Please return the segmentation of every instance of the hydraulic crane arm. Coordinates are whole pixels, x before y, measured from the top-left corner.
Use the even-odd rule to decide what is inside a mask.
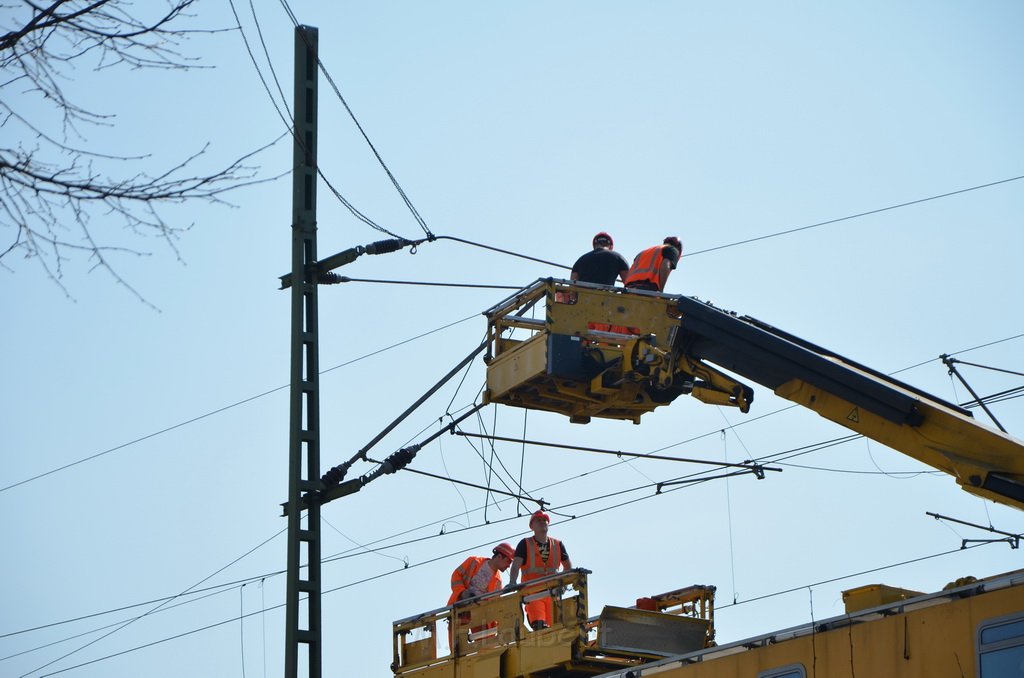
[[[976,421],[969,411],[747,316],[739,317],[692,298],[682,297],[678,299],[680,330],[675,337],[675,352],[693,362],[707,362],[772,389],[779,396],[810,409],[824,417],[949,474],[968,492],[1024,510],[1024,442]]]
[[[588,423],[592,416],[640,422],[641,416],[687,393],[706,403],[733,406],[747,413],[755,392],[732,376],[748,379],[847,428],[952,475],[966,491],[1024,510],[1024,442],[977,421],[967,410],[750,317],[735,315],[694,298],[543,278],[488,310],[487,386],[483,402],[557,412],[578,423]],[[524,318],[522,313],[544,299],[545,319]]]

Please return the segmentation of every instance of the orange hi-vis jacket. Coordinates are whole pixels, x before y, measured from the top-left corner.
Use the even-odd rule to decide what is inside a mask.
[[[463,591],[467,590],[478,571],[489,558],[481,556],[470,556],[452,573],[451,580],[452,593],[447,603],[450,606],[458,600]],[[499,571],[494,571],[492,578],[488,583],[487,592],[491,592],[502,588],[501,576]]]
[[[562,560],[562,552],[560,542],[553,538],[548,538],[549,551],[547,560],[542,560],[539,546],[534,538],[526,538],[527,556],[521,569],[522,579],[525,582],[553,574],[557,571]]]
[[[634,261],[627,274],[624,286],[628,287],[636,283],[650,283],[660,291],[660,271],[664,258],[663,249],[667,245],[658,245],[642,251],[635,257]]]
[[[557,573],[562,560],[562,550],[559,540],[548,537],[549,551],[547,560],[541,559],[540,548],[534,538],[526,538],[527,556],[523,564],[521,571],[523,583]],[[531,622],[544,621],[550,626],[552,622],[552,601],[550,597],[546,597],[529,602],[525,605],[527,616]]]

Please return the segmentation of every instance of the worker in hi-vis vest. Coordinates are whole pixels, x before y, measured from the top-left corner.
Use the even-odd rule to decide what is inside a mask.
[[[571,569],[572,565],[564,545],[560,541],[548,536],[549,516],[541,510],[531,515],[529,525],[535,534],[531,537],[521,540],[516,549],[509,575],[509,586],[515,586],[521,571],[523,584],[553,574],[561,567],[564,571]],[[552,599],[547,596],[528,602],[525,607],[528,619],[532,628],[538,630],[552,625]]]
[[[508,570],[514,556],[512,546],[506,543],[501,543],[492,549],[492,557],[474,556],[467,558],[452,574],[450,583],[452,592],[446,604],[450,606],[460,601],[476,597],[502,588],[501,572]],[[487,628],[493,628],[498,625],[494,621],[472,627],[469,631],[472,634]],[[458,612],[459,625],[469,624],[471,617],[470,611]],[[454,649],[454,639],[453,628],[449,628],[449,641]]]
[[[452,592],[447,604],[451,605],[458,601],[495,591],[502,588],[500,573],[508,569],[514,556],[514,551],[508,543],[502,543],[492,549],[492,557],[474,556],[469,557],[451,574],[451,586]]]
[[[670,236],[664,239],[663,244],[643,250],[636,257],[625,278],[625,287],[629,288],[663,292],[670,272],[675,269],[682,254],[682,247],[678,237]]]

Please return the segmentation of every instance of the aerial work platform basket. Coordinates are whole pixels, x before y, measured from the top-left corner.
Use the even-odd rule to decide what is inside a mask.
[[[562,413],[576,423],[588,423],[592,417],[630,420],[638,424],[642,415],[688,392],[706,402],[737,406],[746,412],[749,390],[706,364],[688,359],[677,346],[681,317],[678,296],[548,278],[539,280],[486,311],[488,325],[487,379],[484,402]],[[529,317],[542,313],[544,318]]]
[[[575,569],[460,602],[456,604],[393,622],[394,674],[406,678],[535,678],[553,676],[581,678],[620,668],[629,668],[678,653],[692,652],[714,645],[714,586],[695,586],[638,600],[646,605],[630,608],[606,606],[598,617],[588,616],[587,569]],[[541,597],[552,598],[552,618],[549,627],[533,632],[524,623],[523,605]]]

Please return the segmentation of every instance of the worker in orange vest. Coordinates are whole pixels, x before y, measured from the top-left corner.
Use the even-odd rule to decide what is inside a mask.
[[[664,291],[670,271],[675,269],[682,254],[682,247],[678,237],[670,236],[664,239],[663,244],[643,250],[636,257],[625,278],[625,284],[626,288],[640,289],[660,292]]]
[[[458,601],[474,597],[502,588],[500,573],[508,570],[514,557],[514,551],[508,543],[501,543],[492,549],[492,557],[474,556],[468,557],[451,575],[451,586],[452,592],[447,604],[451,605]]]
[[[516,549],[509,576],[510,580],[509,586],[515,586],[521,571],[523,584],[556,573],[560,567],[565,571],[571,569],[572,565],[564,545],[558,540],[548,537],[549,516],[541,510],[531,515],[529,525],[535,534],[531,537],[521,540]],[[526,608],[527,617],[533,629],[537,630],[551,626],[552,620],[552,600],[550,596],[527,602]]]
[[[447,605],[451,606],[459,601],[482,595],[502,588],[501,573],[508,569],[514,556],[512,546],[506,543],[501,543],[492,549],[492,557],[472,556],[468,558],[451,574],[451,592]],[[487,624],[471,627],[470,634],[475,633],[487,628],[495,628],[498,622],[491,622]],[[468,611],[459,613],[459,624],[469,624],[471,616]],[[453,629],[449,627],[449,642],[454,643]]]

